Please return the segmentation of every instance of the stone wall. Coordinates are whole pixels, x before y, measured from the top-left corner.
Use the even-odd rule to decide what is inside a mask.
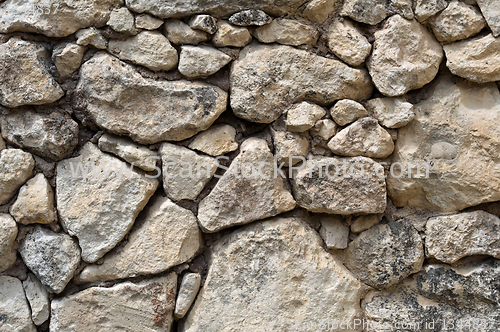
[[[500,329],[500,97],[500,6],[498,0],[124,0],[0,0],[0,332],[184,331],[188,332],[259,331],[496,331]]]

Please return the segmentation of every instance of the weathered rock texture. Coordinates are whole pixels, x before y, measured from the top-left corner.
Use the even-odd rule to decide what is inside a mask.
[[[35,162],[31,155],[19,149],[7,149],[0,151],[0,204],[5,204],[12,198],[20,187],[31,177]]]
[[[16,252],[14,248],[14,244],[16,237],[18,233],[18,229],[15,221],[10,215],[6,214],[0,214],[0,271],[2,272],[7,269],[13,265],[16,259]]]
[[[0,314],[2,318],[0,328],[3,331],[35,332],[37,330],[31,319],[30,308],[24,292],[22,284],[19,279],[7,276],[0,276]]]

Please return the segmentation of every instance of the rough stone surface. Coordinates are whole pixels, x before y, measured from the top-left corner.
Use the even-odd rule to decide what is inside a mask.
[[[372,92],[371,80],[365,70],[351,68],[339,61],[324,58],[287,46],[254,46],[250,45],[241,51],[239,59],[234,62],[232,66],[230,81],[231,85],[231,106],[234,113],[238,116],[250,121],[262,123],[270,123],[279,117],[283,111],[293,103],[304,100],[314,102],[320,105],[327,105],[339,99],[349,98],[358,100],[368,98]],[[284,63],[291,64],[283,67]]]
[[[50,311],[50,305],[49,294],[39,280],[33,274],[29,273],[27,279],[23,282],[23,286],[27,300],[28,300],[31,310],[31,316],[34,323],[38,326],[44,323],[49,319]]]
[[[177,51],[170,43],[168,39],[159,32],[155,31],[144,31],[135,36],[125,40],[110,40],[108,48],[108,51],[122,60],[129,61],[135,64],[144,66],[154,71],[158,71],[162,70],[167,71],[176,67],[178,63],[178,56]]]
[[[232,162],[229,168],[208,196],[201,201],[198,211],[198,219],[203,230],[207,232],[216,232],[222,229],[237,225],[245,224],[253,221],[270,217],[291,210],[295,207],[295,202],[291,194],[285,189],[284,181],[279,174],[274,176],[274,158],[265,141],[255,138],[249,138],[240,146],[240,153]]]
[[[218,21],[218,29],[213,37],[212,41],[215,46],[220,47],[232,46],[235,47],[244,47],[252,41],[252,36],[247,28],[235,26],[231,24],[226,21]]]
[[[235,139],[236,131],[234,127],[224,124],[219,125],[215,125],[206,131],[199,133],[189,145],[189,149],[197,150],[212,156],[220,156],[233,151],[237,150],[239,146]]]
[[[99,265],[91,265],[86,267],[78,278],[80,282],[104,281],[127,278],[145,275],[152,275],[160,273],[172,267],[183,263],[193,258],[202,245],[201,232],[198,227],[197,220],[192,212],[178,206],[165,197],[155,197],[151,205],[149,205],[139,219],[128,237],[128,242],[104,256],[103,263]]]
[[[415,17],[419,22],[423,22],[446,8],[448,4],[446,0],[415,0]]]
[[[335,158],[319,157],[307,161],[304,167],[293,174],[292,184],[294,195],[298,205],[312,212],[346,215],[353,214],[370,214],[383,213],[386,207],[386,189],[385,180],[381,177],[383,168],[381,165],[368,158],[363,157],[345,158]],[[364,171],[364,176],[360,176],[362,164]]]
[[[195,299],[200,287],[201,279],[200,274],[196,273],[189,273],[185,275],[184,274],[181,285],[177,299],[174,314],[176,318],[180,319],[184,317],[190,308]]]
[[[0,117],[0,126],[4,137],[7,142],[12,145],[26,150],[41,157],[54,161],[59,161],[71,155],[78,142],[78,135],[79,131],[78,124],[67,113],[58,111],[53,111],[49,113],[38,113],[30,108],[22,108],[12,111],[8,114]]]
[[[414,20],[407,20],[398,15],[394,15],[388,19],[383,28],[375,33],[375,40],[372,54],[367,63],[369,71],[375,85],[381,93],[389,97],[400,96],[411,90],[420,88],[432,81],[438,72],[440,64],[443,58],[443,52],[442,47],[431,33],[425,27]]]
[[[0,331],[5,332],[15,331],[18,332],[36,332],[37,330],[31,319],[30,308],[23,289],[21,281],[19,279],[7,276],[0,276],[0,316],[3,318],[0,326]]]
[[[287,131],[279,127],[271,130],[275,152],[274,152],[279,166],[282,162],[286,168],[287,167],[297,164],[302,160],[298,157],[306,157],[310,147],[310,144],[307,136],[303,134]]]
[[[111,27],[115,32],[125,33],[133,35],[137,34],[137,30],[135,26],[135,22],[133,14],[125,7],[113,10],[110,15],[110,19],[107,21],[107,25]]]
[[[366,104],[367,108],[370,112],[379,122],[383,126],[387,128],[399,128],[405,126],[413,120],[415,116],[413,109],[413,105],[402,98],[377,98],[368,101]]]
[[[24,105],[37,105],[51,103],[61,98],[65,94],[61,88],[51,75],[49,71],[50,56],[46,49],[40,44],[33,42],[26,41],[13,37],[7,42],[0,45],[0,76],[2,79],[0,82],[0,104],[4,106],[12,108]],[[0,5],[0,12],[2,8]]]
[[[450,212],[457,211],[486,202],[492,202],[500,199],[499,183],[495,179],[500,178],[500,171],[495,163],[500,145],[500,93],[494,84],[479,85],[465,81],[456,80],[445,76],[437,81],[428,93],[428,98],[415,105],[416,117],[410,124],[398,130],[398,138],[392,159],[393,163],[399,162],[404,170],[408,171],[411,162],[420,166],[412,166],[411,178],[406,175],[398,179],[389,175],[387,180],[389,194],[396,206],[400,207],[405,205],[416,208]],[[493,181],[484,181],[485,173]]]
[[[203,31],[197,30],[192,29],[189,25],[179,20],[168,20],[164,26],[164,30],[167,37],[173,44],[191,44],[196,45],[202,42],[209,40],[209,34]]]
[[[296,46],[303,45],[312,45],[316,43],[319,35],[317,31],[311,26],[306,25],[297,21],[288,19],[277,19],[266,25],[258,28],[255,30],[254,35],[260,42],[267,43],[272,43],[276,42],[280,44]]]
[[[330,108],[330,114],[334,121],[340,126],[344,126],[353,122],[361,118],[366,117],[369,115],[367,111],[363,105],[355,101],[347,99],[344,99],[337,102],[334,107]]]
[[[496,216],[483,211],[475,211],[466,213],[431,218],[427,221],[426,230],[426,248],[429,256],[449,264],[454,263],[463,257],[477,255],[489,255],[500,259],[500,219]]]
[[[154,30],[158,29],[163,25],[164,21],[160,19],[150,15],[146,14],[140,14],[135,17],[135,24],[136,28],[141,29],[150,30]]]
[[[14,204],[10,208],[9,212],[17,222],[25,225],[37,223],[42,224],[50,224],[56,220],[56,213],[54,205],[54,192],[48,181],[42,173],[38,173],[35,177],[27,181],[25,185],[21,187],[17,198]]]
[[[314,22],[319,24],[323,23],[326,19],[337,11],[342,4],[342,1],[338,0],[313,0],[309,2],[304,10],[303,15],[310,20]]]
[[[358,120],[339,132],[329,141],[328,146],[332,152],[338,155],[354,157],[356,156],[360,156],[376,158],[385,158],[392,154],[394,150],[394,144],[392,138],[389,133],[378,124],[377,120],[367,117]]]
[[[307,325],[322,320],[338,323],[350,321],[361,316],[359,304],[366,287],[357,280],[332,256],[325,251],[320,236],[299,219],[275,219],[246,226],[216,242],[213,247],[207,278],[188,316],[181,324],[179,331],[191,332],[198,331],[213,332],[225,329],[235,331],[283,331],[298,327],[302,331],[317,331],[314,325]]]
[[[310,131],[311,135],[319,137],[325,141],[327,141],[336,134],[337,129],[337,125],[333,120],[329,119],[322,119],[324,120],[319,120],[315,125]]]
[[[191,18],[189,22],[189,26],[193,29],[204,31],[210,34],[214,34],[217,30],[217,20],[213,17],[209,15],[196,15]]]
[[[105,53],[99,53],[83,65],[77,90],[81,96],[84,109],[95,122],[99,126],[117,134],[126,134],[139,143],[148,144],[166,140],[182,140],[190,137],[201,131],[208,129],[211,125],[226,108],[227,98],[227,93],[217,87],[204,83],[180,81],[173,82],[152,80],[144,78],[134,70],[134,68]],[[147,123],[143,121],[144,117],[148,119]],[[113,103],[108,102],[113,99]]]
[[[236,13],[230,16],[229,21],[233,24],[239,26],[262,26],[268,24],[272,22],[272,18],[263,11],[259,10],[251,9],[252,10],[247,10]]]
[[[352,66],[358,66],[362,64],[368,56],[370,54],[372,46],[368,41],[356,28],[350,20],[346,19],[342,21],[337,20],[330,26],[328,34],[328,45],[330,50],[343,61]]]
[[[378,215],[366,215],[364,216],[360,216],[355,219],[350,227],[351,232],[356,233],[360,233],[374,226],[380,222],[380,219]]]
[[[62,1],[56,0],[27,0],[21,2],[17,0],[6,0],[0,6],[0,33],[8,33],[16,31],[39,33],[51,37],[64,37],[74,33],[79,29],[94,26],[102,26],[108,21],[111,9],[120,5],[124,0],[66,0]]]
[[[349,232],[349,227],[343,224],[343,217],[337,216],[324,216],[320,218],[321,227],[319,233],[326,245],[328,249],[344,249],[348,246]]]
[[[0,214],[0,273],[6,270],[14,264],[16,260],[16,252],[14,248],[14,243],[16,239],[18,232],[17,226],[13,218],[8,214]]]
[[[77,39],[76,43],[82,46],[86,46],[90,45],[98,49],[106,49],[108,42],[101,33],[100,31],[93,27],[90,28],[79,30],[76,34]]]
[[[388,14],[386,6],[387,6],[387,0],[346,0],[342,8],[341,15],[344,16],[348,16],[354,20],[360,22],[372,25],[376,25],[386,18]]]
[[[453,74],[467,79],[474,82],[481,83],[491,82],[500,80],[500,60],[497,55],[500,50],[500,38],[496,38],[489,34],[480,38],[461,41],[445,45],[444,48],[447,59],[447,66]]]
[[[157,168],[157,161],[160,159],[157,153],[144,146],[138,144],[125,137],[121,137],[108,134],[104,134],[99,138],[98,145],[99,149],[105,152],[112,153],[130,164],[140,168],[146,171],[155,171]]]
[[[70,75],[74,72],[80,67],[82,59],[87,48],[74,43],[63,43],[56,46],[53,51],[52,58],[59,74],[62,77],[66,77]]]
[[[50,230],[37,226],[28,232],[20,245],[19,251],[25,264],[48,289],[52,293],[61,293],[72,278],[80,262],[80,250],[77,243],[68,235],[64,233],[55,233]]]
[[[189,78],[204,77],[214,74],[228,64],[232,59],[231,57],[213,47],[205,46],[181,46],[181,51],[179,65],[179,71],[185,76]]]
[[[422,241],[418,232],[407,220],[400,220],[397,222],[390,222],[387,224],[379,224],[363,232],[351,242],[346,250],[345,263],[347,268],[357,276],[362,281],[373,287],[388,287],[400,281],[408,276],[421,270],[424,259],[424,253]]]
[[[52,301],[50,331],[65,331],[69,332],[86,331],[90,332],[113,331],[156,331],[169,332],[172,323],[177,280],[176,274],[172,273],[164,277],[159,277],[134,283],[128,282],[117,284],[109,288],[92,287],[75,294]]]
[[[0,133],[0,151],[4,150],[6,147],[5,142],[1,135],[1,131]],[[1,127],[0,129],[1,130]]]
[[[33,158],[30,154],[18,149],[6,149],[1,151],[0,152],[0,205],[5,204],[14,196],[19,188],[31,177],[35,162]]]
[[[491,28],[492,32],[495,37],[500,37],[500,3],[494,0],[477,0],[477,3],[490,28]]]
[[[308,130],[314,126],[318,120],[325,116],[326,112],[324,109],[317,105],[307,102],[303,102],[296,104],[292,105],[287,111],[286,119],[285,123],[286,123],[287,130],[294,132],[303,132]]]
[[[57,164],[56,190],[57,206],[61,224],[69,234],[78,238],[83,260],[91,263],[96,261],[119,243],[131,228],[137,216],[156,190],[159,182],[155,179],[146,177],[129,168],[126,163],[102,152],[93,143],[88,143],[81,149],[79,157],[63,160]]]

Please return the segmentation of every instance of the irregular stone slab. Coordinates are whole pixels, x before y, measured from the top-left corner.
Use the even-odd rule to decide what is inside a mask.
[[[276,42],[280,44],[296,46],[303,45],[314,45],[319,37],[318,31],[314,28],[294,20],[286,19],[277,19],[266,25],[258,28],[255,30],[254,35],[260,42],[267,43],[272,43]]]
[[[44,323],[49,319],[50,311],[50,305],[49,294],[41,283],[33,274],[29,273],[27,279],[22,283],[26,297],[29,303],[31,310],[31,317],[34,323],[38,326]]]
[[[218,163],[215,158],[199,155],[195,152],[187,148],[169,143],[163,143],[160,147],[159,151],[162,161],[163,185],[166,195],[173,200],[176,201],[184,199],[195,200],[215,173],[218,167]]]
[[[191,18],[189,22],[189,26],[193,29],[204,31],[210,34],[214,34],[217,30],[217,19],[209,15],[196,15]]]
[[[345,256],[344,263],[348,269],[356,275],[360,280],[373,287],[387,287],[397,283],[412,274],[420,271],[425,258],[422,240],[416,229],[407,220],[401,220],[385,224],[379,224],[363,232],[351,242],[345,252]]]
[[[102,151],[114,154],[132,165],[140,168],[146,171],[154,171],[160,169],[156,167],[159,157],[157,153],[144,146],[137,144],[129,139],[127,138],[107,134],[103,134],[98,141],[98,146]]]
[[[234,14],[229,17],[229,21],[233,24],[239,26],[262,26],[268,24],[272,22],[272,18],[263,11],[261,10],[251,9],[249,10],[245,10]]]
[[[2,318],[0,327],[1,331],[36,332],[37,330],[31,319],[30,308],[23,289],[21,281],[19,279],[7,276],[0,276],[0,316]]]
[[[447,8],[440,13],[430,19],[429,18],[429,23],[437,39],[442,42],[451,42],[468,38],[478,33],[486,26],[486,22],[477,7],[468,5],[462,2],[455,0],[450,3]]]
[[[495,157],[500,154],[500,94],[495,84],[478,85],[466,81],[460,82],[445,76],[436,82],[428,92],[428,98],[415,105],[415,119],[408,125],[398,130],[398,138],[392,159],[393,163],[399,163],[406,174],[398,178],[389,174],[387,181],[389,194],[396,207],[407,206],[429,210],[450,212],[459,211],[467,207],[500,200],[500,187],[498,181],[494,180],[500,178],[500,171],[496,166]],[[483,181],[486,173],[491,181]],[[398,167],[393,174],[399,176]],[[411,167],[411,176],[408,176],[408,171]],[[486,150],[479,146],[487,146]]]
[[[495,38],[491,33],[480,38],[461,41],[445,45],[444,48],[447,59],[447,66],[453,74],[467,79],[474,82],[481,83],[491,82],[500,80],[500,60],[497,55],[500,50],[500,38]]]
[[[8,115],[0,116],[0,126],[4,137],[7,142],[12,145],[26,150],[49,160],[58,161],[69,157],[78,143],[79,126],[66,112],[53,111],[49,113],[38,113],[30,108],[22,108],[12,111]]]
[[[144,207],[159,185],[157,179],[145,176],[129,168],[126,163],[99,150],[96,146],[89,142],[81,149],[79,157],[63,160],[57,164],[56,191],[57,207],[61,223],[69,234],[78,238],[79,244],[82,249],[82,259],[87,262],[92,263],[96,261],[118,244],[129,231],[139,213]]]
[[[309,2],[304,10],[303,15],[310,20],[316,23],[322,24],[328,17],[337,12],[339,8],[342,4],[342,0],[313,0]]]
[[[380,222],[380,220],[379,216],[375,215],[368,215],[364,216],[360,216],[356,218],[350,227],[351,232],[356,233],[360,233],[372,227]]]
[[[26,41],[13,37],[7,42],[0,45],[0,77],[2,77],[0,84],[0,104],[7,107],[12,108],[24,105],[37,105],[51,103],[56,101],[61,98],[64,94],[62,89],[50,74],[49,69],[50,56],[46,49],[40,44]],[[3,7],[8,3],[12,1],[7,1],[3,3]],[[0,13],[3,8],[0,5]],[[1,13],[0,18],[3,17]]]
[[[246,224],[253,221],[270,217],[292,210],[295,206],[295,202],[291,194],[285,189],[284,182],[279,173],[274,175],[274,158],[265,141],[257,138],[249,138],[240,146],[240,154],[234,159],[226,172],[219,180],[217,184],[210,194],[201,201],[198,210],[198,218],[203,231],[212,233],[232,226]]]
[[[386,6],[387,4],[387,0],[346,0],[342,8],[341,15],[344,16],[348,16],[354,20],[360,22],[372,25],[376,25],[386,18],[388,14]]]
[[[320,219],[321,227],[319,232],[326,245],[328,249],[345,249],[347,246],[349,238],[349,227],[343,224],[343,217],[337,216],[322,216]]]
[[[369,115],[367,111],[363,105],[355,101],[347,99],[344,99],[337,102],[334,107],[330,108],[330,114],[334,121],[340,126],[344,126],[353,122],[361,118],[366,117]]]
[[[423,22],[446,8],[448,4],[446,0],[415,0],[415,17],[419,22]]]
[[[389,17],[382,30],[375,32],[375,40],[372,54],[367,63],[369,71],[375,85],[381,93],[389,97],[400,96],[411,90],[420,88],[433,80],[437,73],[443,57],[442,47],[431,32],[424,26],[413,20],[407,20],[398,15]]]
[[[380,123],[382,125],[387,128],[399,128],[405,126],[413,120],[415,116],[413,109],[413,105],[402,98],[378,98],[369,100],[366,104],[367,108],[370,112]]]
[[[181,46],[181,51],[179,65],[179,72],[188,78],[203,77],[209,76],[216,73],[231,61],[231,57],[213,47],[205,46]]]
[[[477,0],[477,3],[490,28],[491,28],[492,32],[495,37],[500,37],[500,3],[494,0]]]
[[[64,37],[72,34],[82,28],[93,26],[100,27],[105,25],[109,18],[111,9],[118,6],[123,3],[123,0],[65,0],[62,2],[58,0],[28,0],[20,2],[16,0],[5,0],[0,7],[0,33],[8,33],[16,31],[39,33],[51,37]]]
[[[75,240],[65,233],[56,233],[40,226],[36,226],[27,233],[20,245],[19,251],[25,264],[48,289],[51,293],[61,293],[72,278],[80,262],[80,250]]]
[[[56,220],[56,213],[54,205],[54,193],[52,188],[48,181],[42,173],[38,173],[35,177],[29,180],[19,191],[18,197],[13,205],[9,209],[10,214],[14,217],[17,222],[25,225],[37,223],[42,224],[50,224]]]
[[[193,141],[189,145],[189,149],[197,150],[212,156],[220,156],[233,151],[237,150],[239,146],[237,142],[235,141],[236,131],[232,126],[225,124],[215,125],[203,132],[199,133]]]
[[[110,40],[108,50],[112,54],[123,60],[132,62],[132,63],[144,66],[154,71],[158,71],[163,70],[167,71],[176,67],[178,63],[178,56],[177,51],[170,43],[168,39],[159,32],[155,31],[143,31],[137,35],[126,40]]]
[[[193,258],[203,244],[196,218],[192,212],[178,206],[165,197],[155,197],[137,222],[130,234],[127,243],[104,256],[102,265],[89,265],[84,269],[79,277],[79,282],[85,282],[104,281],[127,278],[145,275],[154,275],[167,270],[172,267],[186,262]]]
[[[190,308],[195,299],[200,287],[201,279],[200,274],[196,273],[188,273],[183,277],[177,300],[174,314],[176,318],[180,319],[184,317]]]
[[[133,14],[125,7],[121,7],[123,8],[116,9],[111,12],[109,20],[107,21],[107,25],[117,32],[130,34],[133,35],[137,34],[137,30],[135,26],[135,22]]]
[[[312,212],[346,215],[355,214],[371,214],[384,213],[386,206],[386,187],[383,175],[383,167],[369,158],[362,157],[346,158],[335,158],[319,157],[307,161],[304,167],[294,173],[291,181],[295,198],[298,205]],[[360,172],[363,166],[364,173]]]
[[[431,218],[427,221],[426,232],[426,247],[429,257],[433,257],[443,262],[451,264],[464,257],[476,255],[489,255],[500,259],[500,219],[496,216],[483,211],[475,211],[473,212],[463,213],[454,215]]]
[[[302,331],[318,331],[316,327],[322,319],[332,323],[351,322],[356,318],[360,318],[361,312],[359,305],[366,288],[330,254],[324,250],[322,241],[318,234],[302,221],[297,219],[276,218],[271,220],[248,225],[230,234],[215,242],[211,251],[211,259],[206,280],[193,306],[186,319],[180,322],[179,331],[190,332],[198,331],[215,332],[224,329],[235,331],[283,331],[298,328]]]
[[[138,143],[149,144],[167,140],[183,140],[192,136],[201,131],[208,129],[211,125],[226,108],[227,100],[227,93],[217,87],[203,83],[181,81],[171,82],[143,78],[134,68],[105,53],[99,53],[83,65],[81,69],[80,79],[77,90],[81,97],[82,107],[99,126],[114,133],[128,135]]]
[[[76,35],[77,39],[76,43],[82,46],[86,46],[90,45],[98,49],[107,49],[108,42],[101,33],[101,32],[94,27],[89,27],[91,28],[84,29],[77,31]]]
[[[328,37],[328,46],[331,51],[342,60],[348,64],[354,66],[358,66],[364,63],[371,51],[372,46],[364,36],[356,29],[351,21],[345,18],[343,21],[336,20],[329,28]]]
[[[213,44],[218,47],[224,47],[228,46],[239,47],[243,47],[250,43],[252,39],[250,33],[247,28],[234,26],[226,21],[218,21],[218,29],[214,36],[212,40]]]
[[[66,77],[70,75],[74,72],[80,67],[82,59],[87,48],[73,43],[63,43],[55,46],[53,51],[52,58],[59,74],[62,77]]]
[[[283,164],[285,168],[300,162],[300,161],[306,157],[310,147],[310,143],[308,138],[305,134],[286,131],[282,126],[275,126],[271,131],[274,147],[275,157],[278,165]]]
[[[328,148],[334,153],[338,155],[351,157],[360,156],[376,158],[385,158],[392,154],[394,150],[394,144],[392,138],[389,133],[378,124],[377,120],[369,117],[365,117],[358,120],[336,134],[328,143]]]
[[[325,141],[327,141],[336,134],[337,130],[337,124],[333,121],[330,119],[322,119],[317,122],[314,127],[310,131],[311,135],[316,136],[318,136]]]
[[[326,115],[326,111],[321,107],[317,105],[307,102],[303,102],[296,104],[292,105],[287,111],[285,123],[286,123],[287,130],[295,132],[303,132],[308,130],[314,126],[316,122]]]
[[[163,25],[164,21],[162,20],[147,14],[140,14],[135,17],[135,27],[139,29],[154,30],[158,29]]]
[[[250,45],[241,51],[238,59],[232,65],[230,80],[231,90],[231,106],[234,113],[238,116],[250,121],[262,123],[269,123],[277,119],[290,105],[299,101],[311,101],[323,106],[330,104],[336,100],[346,98],[359,100],[368,98],[372,92],[371,81],[366,71],[362,69],[354,69],[338,61],[321,57],[287,46],[278,46]],[[301,66],[284,66],[283,63],[297,63]]]
[[[14,248],[14,243],[16,239],[18,232],[17,224],[12,217],[8,214],[0,214],[0,272],[4,271],[11,267],[15,262],[17,257],[16,252]]]
[[[174,44],[180,45],[184,44],[188,44],[197,45],[201,42],[209,40],[209,34],[203,31],[195,30],[190,27],[185,23],[179,20],[169,20],[165,23],[164,30],[166,35],[169,40]]]
[[[30,154],[18,149],[6,149],[1,151],[0,152],[0,205],[6,204],[16,193],[19,188],[31,177],[35,162],[33,158]]]
[[[89,288],[75,294],[52,300],[50,331],[66,331],[70,332],[83,331],[93,332],[110,331],[156,331],[169,332],[172,323],[177,280],[176,274],[172,273],[166,276],[142,281],[137,283],[127,282],[117,284],[109,288],[97,287]]]

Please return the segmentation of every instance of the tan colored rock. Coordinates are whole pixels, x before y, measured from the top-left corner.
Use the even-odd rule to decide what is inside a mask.
[[[221,124],[219,125],[215,125],[203,132],[199,133],[189,145],[189,149],[197,150],[212,156],[220,156],[233,151],[237,150],[239,146],[237,142],[235,141],[236,131],[232,126],[225,124]]]
[[[372,54],[367,63],[369,71],[375,85],[381,93],[389,97],[400,96],[411,90],[420,88],[433,80],[437,73],[443,57],[442,47],[431,32],[424,26],[413,20],[407,20],[398,15],[389,17],[382,30],[375,32],[375,40]]]
[[[337,125],[333,120],[329,119],[322,119],[324,120],[319,120],[315,125],[310,131],[310,134],[314,136],[318,136],[319,137],[325,141],[327,141],[336,134],[337,130]]]
[[[81,149],[79,157],[63,160],[57,164],[56,191],[57,207],[61,223],[66,231],[71,235],[77,237],[82,251],[82,259],[92,264],[113,248],[121,241],[131,228],[137,216],[157,189],[158,183],[156,179],[149,177],[130,169],[125,162],[102,152],[93,144],[89,142]]]
[[[190,27],[185,23],[179,20],[169,20],[165,22],[164,29],[165,34],[170,41],[174,44],[178,45],[187,44],[197,45],[201,42],[206,41],[210,39],[209,34],[203,31],[195,30]]]
[[[303,15],[310,20],[316,23],[320,24],[324,22],[327,18],[337,12],[342,4],[342,1],[336,0],[314,0],[309,2],[304,10]]]
[[[320,119],[326,115],[325,110],[321,107],[312,103],[306,102],[301,102],[293,105],[287,110],[285,123],[286,123],[287,130],[294,132],[303,132],[308,130],[314,126]]]
[[[102,264],[90,265],[84,268],[78,279],[80,283],[121,279],[146,275],[152,275],[161,273],[172,267],[186,262],[193,258],[202,245],[201,232],[198,227],[197,220],[193,213],[175,204],[165,197],[155,197],[136,223],[130,234],[126,243],[104,256]]]
[[[360,22],[372,25],[376,25],[386,18],[388,14],[387,9],[387,0],[346,0],[343,5],[341,13],[342,16],[348,16],[354,20]]]
[[[84,29],[77,31],[76,35],[77,39],[76,43],[82,46],[86,46],[90,45],[98,49],[107,49],[108,42],[103,36],[99,30],[94,27],[89,27],[91,28]]]
[[[27,279],[23,283],[23,288],[31,309],[31,317],[33,321],[37,326],[41,325],[49,319],[50,311],[50,303],[49,294],[39,280],[33,274],[29,273]]]
[[[204,31],[210,34],[214,34],[217,30],[217,19],[209,15],[195,15],[190,19],[189,24],[189,25],[192,29]]]
[[[344,249],[348,246],[349,232],[349,227],[343,224],[343,217],[337,216],[322,216],[320,219],[321,227],[319,231],[320,235],[324,241],[328,249]]]
[[[70,75],[74,72],[80,67],[82,59],[87,48],[73,43],[63,43],[55,46],[53,53],[52,58],[57,69],[61,77],[66,77]]]
[[[210,194],[201,201],[198,210],[198,218],[200,225],[205,232],[215,232],[228,227],[245,224],[277,215],[295,208],[295,202],[292,196],[285,187],[284,181],[279,174],[275,175],[274,170],[274,158],[265,141],[257,138],[249,138],[240,146],[240,154],[234,159],[226,172],[219,180],[217,184]]]
[[[261,26],[266,25],[272,22],[272,18],[263,11],[254,9],[250,9],[248,10],[241,11],[234,14],[229,17],[229,21],[233,24],[239,26]]]
[[[5,142],[1,135],[0,136],[0,151],[4,150],[6,147]]]
[[[418,21],[423,22],[435,15],[446,8],[448,4],[446,0],[415,0],[415,16]]]
[[[314,45],[318,39],[319,35],[316,29],[312,27],[294,20],[286,19],[277,19],[268,24],[260,27],[255,30],[254,35],[260,42],[267,43],[272,43],[276,42],[280,44],[296,46],[301,45]]]
[[[218,167],[218,163],[215,158],[199,155],[195,152],[187,148],[169,143],[162,143],[159,150],[162,162],[163,184],[164,190],[167,196],[175,201],[186,199],[189,200],[195,200],[214,175]]]
[[[262,123],[269,123],[275,121],[291,104],[303,101],[310,101],[325,106],[337,100],[346,98],[360,100],[367,98],[372,94],[372,88],[371,81],[366,71],[362,69],[354,69],[338,61],[318,56],[287,46],[250,45],[241,51],[238,59],[232,65],[230,78],[231,92],[231,106],[234,113],[238,116],[250,121]],[[283,65],[289,63],[301,64],[296,66]]]
[[[284,130],[284,128],[277,127],[271,131],[275,151],[274,152],[279,166],[282,162],[285,168],[293,165],[295,165],[301,161],[301,157],[305,158],[306,157],[310,147],[310,142],[306,134],[292,132]]]
[[[17,224],[12,217],[8,214],[0,214],[0,272],[4,271],[11,267],[15,262],[17,257],[16,252],[14,248],[14,243],[16,239],[18,232]]]
[[[207,332],[216,332],[226,329],[230,331],[285,331],[293,328],[308,332],[318,331],[316,323],[323,321],[339,325],[361,317],[360,301],[366,290],[366,286],[361,283],[333,256],[324,250],[322,241],[318,234],[304,222],[298,219],[275,218],[270,220],[256,223],[243,227],[215,242],[211,251],[209,266],[206,280],[191,310],[185,319],[180,322],[179,331],[188,332],[202,331]]]
[[[497,55],[500,50],[500,37],[495,38],[491,33],[487,35],[479,38],[475,38],[444,45],[447,61],[447,66],[453,74],[467,79],[473,82],[482,83],[491,82],[500,80],[500,60]]]
[[[371,159],[363,157],[341,158],[316,157],[307,161],[305,166],[294,172],[291,180],[294,196],[299,206],[304,208],[311,212],[345,215],[356,214],[371,214],[384,213],[386,206],[386,188],[382,165],[375,162]]]
[[[0,276],[0,312],[2,316],[2,325],[0,325],[0,331],[5,332],[15,331],[18,332],[35,332],[38,330],[31,320],[30,308],[23,289],[21,281],[19,279],[8,276]]]
[[[133,15],[126,7],[122,7],[118,9],[115,9],[111,12],[109,20],[107,21],[107,25],[111,27],[114,31],[128,34],[133,35],[137,34],[137,30],[135,26],[135,20]]]
[[[18,149],[6,149],[1,151],[0,152],[0,205],[6,204],[16,193],[19,188],[31,177],[35,164],[33,157],[30,154]]]
[[[51,103],[56,101],[61,98],[64,94],[63,90],[49,73],[49,67],[50,57],[48,52],[41,44],[22,40],[13,36],[7,43],[0,44],[0,76],[2,79],[0,82],[0,104],[7,107],[12,108],[24,105],[37,105]],[[7,2],[4,2],[4,7]]]
[[[154,71],[158,71],[162,70],[167,71],[176,67],[178,63],[178,56],[177,51],[170,43],[168,39],[159,32],[155,31],[144,31],[135,36],[124,40],[110,40],[108,48],[108,51],[122,60],[129,61],[135,64],[144,66]]]
[[[252,41],[252,37],[248,29],[244,27],[235,26],[226,21],[218,21],[218,29],[214,36],[212,40],[213,44],[217,47],[225,47],[229,46],[236,47],[244,47]]]
[[[181,51],[179,65],[179,72],[189,78],[206,77],[216,73],[231,61],[231,57],[215,48],[208,46],[191,46],[181,46]]]
[[[164,23],[164,21],[160,19],[150,15],[146,14],[140,14],[135,17],[135,24],[136,28],[140,29],[151,30],[155,30],[160,28]]]
[[[201,276],[197,273],[189,273],[184,275],[182,281],[177,300],[174,314],[176,318],[181,319],[185,316],[195,299],[200,287],[201,280]]]
[[[366,106],[370,113],[379,121],[381,125],[387,128],[399,128],[405,126],[412,121],[415,116],[413,109],[413,105],[402,98],[377,98],[367,101]]]
[[[56,220],[56,213],[54,205],[54,192],[48,181],[42,173],[38,173],[35,177],[29,180],[26,184],[21,187],[17,198],[14,204],[10,207],[9,212],[17,222],[25,225],[37,223],[42,224],[50,224]]]
[[[338,155],[351,157],[360,156],[376,158],[385,158],[392,154],[394,150],[394,144],[392,138],[389,133],[378,124],[377,120],[367,117],[358,120],[339,132],[329,141],[328,146],[332,152]]]
[[[91,332],[114,331],[151,331],[166,332],[170,331],[173,318],[177,280],[176,274],[172,273],[166,276],[146,280],[135,283],[125,282],[117,284],[109,288],[99,287],[92,287],[72,295],[52,300],[50,331],[64,331],[71,332],[84,331]]]
[[[360,233],[374,226],[380,222],[380,219],[378,215],[367,215],[363,216],[360,216],[354,219],[354,221],[350,227],[351,232],[356,233]]]
[[[328,45],[330,50],[343,61],[352,66],[358,66],[364,63],[371,51],[372,46],[364,36],[356,29],[351,21],[345,18],[343,21],[337,20],[330,26],[328,33]]]
[[[477,0],[477,3],[490,28],[491,28],[492,32],[495,37],[500,37],[500,15],[499,17],[500,9],[500,3],[494,0]]]
[[[212,124],[226,108],[227,100],[227,93],[217,87],[203,83],[180,81],[173,82],[143,78],[134,68],[105,53],[99,53],[83,65],[80,74],[80,79],[77,89],[82,102],[83,109],[97,125],[115,134],[128,135],[137,142],[143,144],[151,144],[168,140],[183,140],[209,128]],[[113,99],[113,103],[108,102]]]
[[[353,122],[361,118],[366,117],[369,115],[367,111],[363,105],[355,101],[347,99],[344,99],[337,102],[334,107],[330,108],[330,114],[333,120],[340,126],[344,126]]]

